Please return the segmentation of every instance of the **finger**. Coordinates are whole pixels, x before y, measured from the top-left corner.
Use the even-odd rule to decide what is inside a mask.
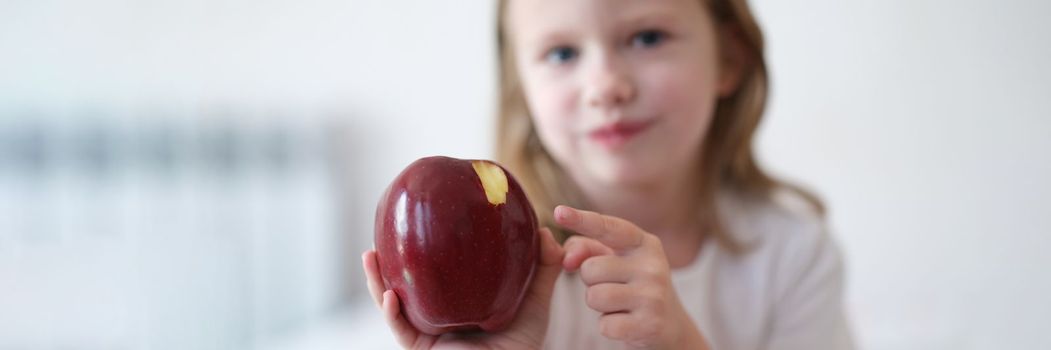
[[[602,283],[625,283],[630,281],[633,271],[631,263],[621,257],[609,255],[593,257],[584,261],[580,268],[580,278],[586,285],[590,286]]]
[[[557,223],[582,235],[593,238],[616,251],[626,251],[641,246],[644,236],[644,232],[633,224],[625,220],[588,211],[575,209],[561,204],[554,210],[554,216]]]
[[[543,339],[549,321],[551,300],[554,288],[562,269],[561,265],[563,250],[554,238],[551,232],[546,228],[541,228],[539,232],[540,236],[540,261],[528,291],[524,298],[519,312],[510,328],[514,329],[529,338]]]
[[[557,242],[548,228],[543,228],[540,230],[541,238],[541,258],[526,298],[526,302],[531,304],[528,307],[538,310],[549,311],[553,289],[562,270],[561,262],[564,253],[561,246]],[[536,330],[541,332],[544,330],[539,328]]]
[[[660,330],[660,325],[654,322],[642,322],[638,321],[633,313],[608,313],[600,317],[599,324],[600,331],[603,336],[612,339],[627,342],[632,345],[644,347],[647,345],[645,339],[649,339],[655,337]]]
[[[401,315],[400,311],[399,300],[396,293],[391,289],[381,294],[381,308],[389,327],[402,348],[410,348],[416,341],[419,336],[419,332]]]
[[[580,268],[582,263],[588,259],[595,256],[610,255],[614,254],[613,250],[592,238],[583,236],[576,235],[570,237],[566,242],[564,246],[565,254],[562,264],[565,269],[569,271],[575,271]]]
[[[541,242],[541,265],[544,266],[558,265],[562,262],[565,252],[563,248],[555,239],[552,232],[547,228],[540,228]]]
[[[615,283],[600,283],[587,288],[585,297],[587,306],[596,311],[603,313],[612,313],[629,311],[635,307],[637,299],[631,289],[627,284]]]
[[[381,306],[382,298],[382,294],[386,289],[380,275],[375,251],[370,249],[366,251],[362,254],[362,261],[363,267],[366,277],[368,290],[374,301],[377,306]]]

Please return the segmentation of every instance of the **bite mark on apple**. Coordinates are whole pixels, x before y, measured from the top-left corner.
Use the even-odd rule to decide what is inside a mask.
[[[472,166],[480,180],[486,195],[487,200],[494,205],[499,205],[505,203],[508,190],[508,183],[507,176],[501,167],[491,162],[477,160],[472,162]]]

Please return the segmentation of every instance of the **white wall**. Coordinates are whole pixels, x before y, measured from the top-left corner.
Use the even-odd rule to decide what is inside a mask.
[[[1051,47],[1048,3],[1036,1],[757,1],[753,4],[766,30],[774,87],[770,111],[759,136],[761,158],[776,172],[814,188],[828,201],[832,223],[845,248],[849,264],[849,304],[859,339],[865,349],[957,349],[1038,348],[1051,342],[1045,315],[1051,314],[1051,276],[1041,268],[1051,262],[1039,253],[1051,244],[1051,186],[1045,182],[1051,177],[1051,105],[1043,95],[1051,91]],[[87,107],[105,110],[197,110],[230,105],[252,120],[258,111],[278,111],[290,120],[338,118],[345,125],[348,187],[346,269],[331,278],[361,281],[356,254],[370,244],[375,201],[390,179],[410,161],[432,153],[474,158],[489,156],[493,86],[491,1],[479,0],[451,4],[424,0],[282,1],[51,1],[3,1],[0,11],[0,113],[34,110],[44,115],[75,115]],[[318,348],[386,341],[377,313],[365,306],[330,323],[307,328],[277,348]],[[0,248],[0,298],[28,261]],[[52,334],[0,335],[0,341],[46,339],[39,348],[64,345],[63,339],[85,339],[74,329]],[[0,324],[15,324],[24,318],[0,311]],[[117,329],[116,344],[143,344],[119,339],[136,333]],[[15,233],[0,228],[0,244]]]
[[[1051,309],[1051,274],[1044,268],[1051,263],[1045,252],[1051,244],[1051,152],[1051,104],[1046,96],[1051,90],[1051,40],[1051,23],[1046,21],[1051,4],[1037,1],[927,1],[757,1],[755,5],[767,31],[775,86],[770,113],[760,141],[763,160],[779,172],[817,188],[830,205],[832,222],[844,245],[850,265],[849,301],[861,342],[871,349],[995,348],[1030,349],[1051,345],[1046,327]]]
[[[487,157],[491,140],[489,114],[492,71],[487,1],[461,2],[462,8],[429,1],[166,1],[0,1],[0,138],[21,133],[28,121],[38,121],[50,140],[103,124],[111,134],[132,135],[142,126],[172,125],[192,134],[219,122],[249,134],[276,125],[286,125],[320,152],[318,129],[330,125],[342,134],[342,170],[339,187],[345,196],[341,236],[331,235],[331,194],[318,193],[331,179],[316,177],[290,185],[308,187],[309,203],[290,203],[283,187],[239,177],[235,186],[178,173],[172,189],[121,178],[116,186],[98,186],[76,171],[57,170],[39,182],[7,167],[6,152],[0,152],[0,206],[8,215],[0,216],[0,348],[39,349],[68,348],[302,348],[297,332],[313,335],[319,327],[306,327],[333,312],[332,299],[346,283],[355,294],[362,291],[357,254],[371,243],[374,205],[385,185],[404,165],[424,155],[443,154],[461,157]],[[237,238],[216,243],[201,239],[200,225],[231,227]],[[27,232],[42,225],[58,226],[56,237],[43,245],[26,241]],[[127,230],[122,223],[78,227],[81,219],[92,222],[84,208],[107,214],[106,222],[133,222]],[[307,213],[257,214],[259,207],[308,208]],[[357,323],[341,328],[344,332],[361,328]],[[147,234],[166,239],[142,239]],[[34,183],[28,191],[21,181]],[[78,239],[96,235],[107,239]]]

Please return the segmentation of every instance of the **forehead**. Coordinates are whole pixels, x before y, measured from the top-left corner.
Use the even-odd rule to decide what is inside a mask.
[[[547,34],[553,32],[591,30],[614,30],[620,26],[640,22],[694,21],[705,12],[701,4],[702,0],[507,0],[505,17],[507,30],[514,36],[525,38]]]

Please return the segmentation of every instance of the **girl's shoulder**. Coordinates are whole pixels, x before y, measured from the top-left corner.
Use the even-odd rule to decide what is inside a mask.
[[[761,239],[770,234],[789,235],[812,235],[823,229],[825,225],[823,210],[798,190],[788,187],[778,187],[763,195],[752,195],[730,190],[720,191],[718,198],[718,211],[725,228],[736,239],[747,242]]]
[[[781,259],[805,259],[818,255],[831,254],[838,255],[838,249],[830,234],[823,209],[806,195],[793,187],[780,187],[763,196],[749,196],[727,191],[720,193],[719,202],[719,214],[727,234],[742,250],[745,255],[759,254]]]
[[[740,247],[738,253],[716,254],[723,259],[719,266],[734,266],[746,268],[755,276],[764,280],[775,303],[780,304],[805,304],[806,295],[831,292],[835,295],[841,291],[844,277],[844,259],[839,245],[830,233],[822,209],[814,204],[807,196],[791,188],[783,188],[763,197],[750,197],[730,195],[723,196],[720,201],[721,214],[728,232]]]

